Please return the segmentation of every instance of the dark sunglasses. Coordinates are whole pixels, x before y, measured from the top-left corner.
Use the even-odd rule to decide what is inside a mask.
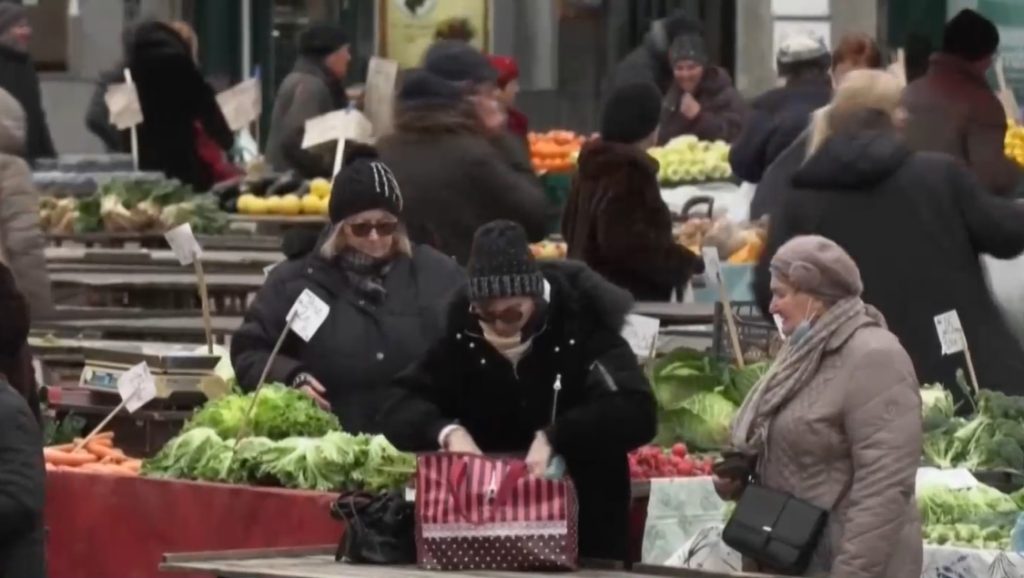
[[[371,223],[367,222],[365,223],[359,223],[347,224],[346,226],[353,235],[357,237],[364,238],[370,236],[371,232],[375,230],[380,237],[385,237],[393,235],[398,228],[398,222],[385,222]]]
[[[499,321],[507,325],[511,325],[521,322],[525,314],[521,308],[517,306],[511,306],[504,309],[496,311],[488,311],[477,309],[474,312],[479,319],[484,322],[489,324],[493,324]]]

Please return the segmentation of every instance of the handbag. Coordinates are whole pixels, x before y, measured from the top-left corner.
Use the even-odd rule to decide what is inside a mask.
[[[335,555],[335,560],[359,564],[401,565],[415,563],[414,506],[406,500],[402,492],[394,491],[374,495],[365,493],[351,492],[341,494],[331,506],[332,517],[346,522],[346,528]]]
[[[751,483],[744,491],[723,531],[722,537],[724,542],[739,553],[776,572],[798,575],[803,574],[807,569],[827,524],[829,512],[810,503],[786,493]]]
[[[471,570],[542,571],[575,570],[578,563],[578,510],[575,490],[572,481],[543,479],[529,476],[525,462],[517,459],[500,459],[468,454],[437,453],[420,455],[417,463],[416,537],[417,563],[425,570]]]

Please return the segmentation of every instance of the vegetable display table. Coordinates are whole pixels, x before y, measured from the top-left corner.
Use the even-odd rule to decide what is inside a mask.
[[[182,267],[172,251],[163,249],[126,248],[94,249],[82,247],[46,247],[45,252],[48,267],[51,271],[58,270],[98,270],[102,267],[111,272],[115,268],[137,271],[158,269],[162,270],[169,269],[180,272]],[[252,250],[246,251],[204,250],[202,260],[206,272],[254,272],[262,273],[263,269],[284,260],[285,256],[278,250],[268,251]]]
[[[139,478],[118,477],[62,471],[47,473],[46,488],[47,563],[49,576],[64,578],[93,578],[103,576],[160,577],[158,569],[164,553],[307,546],[337,543],[342,533],[342,525],[328,514],[334,494]],[[199,570],[193,576],[204,575]]]

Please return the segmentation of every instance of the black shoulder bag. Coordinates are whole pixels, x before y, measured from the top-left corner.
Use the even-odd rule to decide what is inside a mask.
[[[414,564],[416,560],[414,512],[414,505],[405,499],[403,492],[395,491],[375,495],[353,492],[341,494],[331,506],[331,515],[347,524],[335,556],[336,561],[345,561],[355,564],[374,564],[391,565]]]

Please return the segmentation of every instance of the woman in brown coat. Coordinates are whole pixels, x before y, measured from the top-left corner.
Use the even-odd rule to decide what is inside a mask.
[[[724,499],[736,499],[754,472],[763,487],[784,492],[829,511],[828,525],[821,537],[806,576],[838,578],[912,577],[921,575],[922,555],[921,525],[914,497],[915,479],[922,449],[921,400],[912,363],[895,336],[886,329],[882,315],[861,300],[862,284],[859,269],[847,253],[835,243],[821,236],[799,236],[785,244],[772,259],[772,311],[788,341],[768,374],[751,391],[733,425],[733,444],[742,456],[755,457],[754,471],[741,472],[719,465],[714,485]],[[729,459],[749,463],[738,456]]]
[[[602,119],[601,139],[588,144],[580,153],[578,173],[573,182],[563,219],[563,235],[568,245],[568,257],[583,261],[610,281],[630,291],[636,300],[665,301],[669,299],[674,288],[683,287],[700,262],[698,258],[673,240],[671,215],[661,196],[657,180],[658,163],[645,152],[656,138],[661,95],[653,83],[637,83],[617,87],[606,103]]]

